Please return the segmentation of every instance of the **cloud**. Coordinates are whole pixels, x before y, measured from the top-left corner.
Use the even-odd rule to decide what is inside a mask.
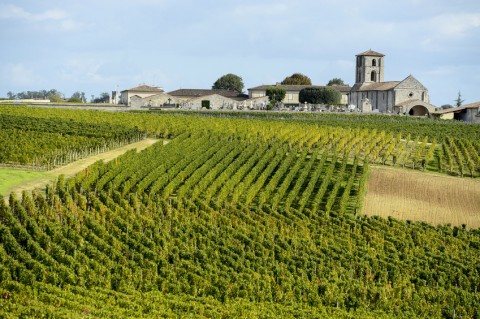
[[[21,7],[14,5],[8,4],[10,5],[0,5],[0,19],[7,19],[20,20],[36,24],[40,22],[44,23],[47,22],[58,22],[57,28],[58,27],[62,30],[71,30],[76,28],[80,26],[80,24],[76,22],[68,16],[67,12],[57,9],[51,9],[38,13],[30,12]]]
[[[430,19],[428,23],[430,26],[430,28],[438,31],[437,37],[447,36],[450,37],[460,37],[465,36],[470,33],[477,32],[479,31],[475,29],[480,28],[480,13],[460,13],[456,14],[447,14],[436,16]]]
[[[22,8],[14,5],[0,5],[0,18],[5,19],[22,19],[34,21],[57,20],[61,20],[66,19],[67,14],[64,11],[55,9],[45,11],[37,14],[29,12]]]
[[[25,87],[34,85],[38,83],[40,79],[35,73],[32,68],[20,63],[16,63],[14,64],[10,64],[6,66],[6,73],[5,71],[6,78],[6,82],[7,82],[14,86]]]

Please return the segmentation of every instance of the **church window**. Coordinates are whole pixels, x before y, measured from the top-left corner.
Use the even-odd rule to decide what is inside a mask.
[[[371,80],[372,82],[376,82],[376,73],[377,72],[373,71],[371,73]]]
[[[372,62],[372,66],[376,66],[376,59],[373,59]]]
[[[410,98],[413,97],[414,93],[412,92],[411,91],[408,95]]]

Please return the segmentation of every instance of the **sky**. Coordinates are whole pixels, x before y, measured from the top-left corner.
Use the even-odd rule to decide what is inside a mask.
[[[241,0],[93,0],[0,0],[0,97],[6,97],[8,92],[34,91],[56,89],[69,98],[76,91],[85,92],[87,97],[98,96],[103,92],[120,91],[142,84],[162,87],[166,92],[178,89],[209,89],[221,75],[232,73],[242,77],[246,89],[265,84],[274,84],[297,72],[307,75],[315,85],[325,85],[331,78],[340,78],[351,86],[355,80],[355,55],[371,49],[385,55],[385,81],[400,81],[411,74],[428,88],[432,105],[453,104],[460,91],[464,104],[480,101],[480,0],[410,0],[396,1],[374,0]]]

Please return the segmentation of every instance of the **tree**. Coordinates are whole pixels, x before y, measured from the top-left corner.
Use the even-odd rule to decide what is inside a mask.
[[[100,94],[100,97],[94,99],[92,95],[92,102],[95,103],[108,103],[110,99],[110,97],[108,93],[106,92],[104,92]]]
[[[346,85],[342,79],[338,78],[334,78],[330,80],[327,84],[327,86],[336,86],[334,85],[344,86]]]
[[[270,103],[269,102],[268,109],[270,110],[272,109],[280,102],[285,98],[286,92],[285,88],[276,86],[272,86],[266,89],[266,95],[269,99]]]
[[[80,103],[85,103],[86,101],[85,93],[77,91],[78,92],[73,93],[69,100],[68,100],[69,102]]]
[[[461,94],[459,90],[457,99],[454,100],[455,104],[456,107],[460,107],[464,101],[465,100],[461,99]]]
[[[308,88],[302,89],[299,93],[299,102],[302,103],[321,104],[336,105],[340,104],[341,98],[341,92],[333,87],[315,87],[313,88]]]
[[[224,89],[234,91],[236,91],[240,93],[243,92],[244,85],[243,81],[241,77],[231,73],[229,74],[223,75],[223,76],[216,80],[212,87],[212,89]]]
[[[290,76],[285,78],[281,83],[283,85],[312,85],[311,79],[307,76],[300,73],[295,73]]]
[[[318,88],[304,88],[306,89],[302,89],[299,93],[299,102],[302,103],[319,104],[323,104],[323,102],[322,91]]]
[[[441,106],[442,109],[446,109],[454,107],[450,104],[445,104]]]
[[[55,89],[51,89],[50,91],[46,92],[45,91],[46,96],[50,101],[51,102],[63,102],[63,94]]]

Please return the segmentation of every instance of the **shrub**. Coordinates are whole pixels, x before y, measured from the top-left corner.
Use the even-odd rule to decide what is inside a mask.
[[[321,104],[336,105],[340,104],[341,98],[341,94],[338,90],[333,87],[312,87],[310,88],[306,88],[302,89],[299,93],[299,102],[302,103]]]

